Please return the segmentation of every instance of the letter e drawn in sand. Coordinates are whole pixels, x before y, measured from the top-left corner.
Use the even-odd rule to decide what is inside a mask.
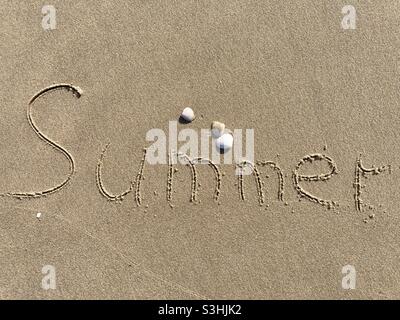
[[[330,200],[325,200],[316,196],[315,196],[308,192],[300,185],[300,181],[325,181],[331,178],[333,175],[338,173],[336,163],[329,157],[325,155],[321,154],[310,154],[301,159],[295,168],[293,172],[293,178],[294,186],[300,197],[304,197],[311,201],[327,207],[330,209],[338,204],[334,201]],[[308,162],[311,163],[315,161],[322,161],[326,160],[331,170],[330,172],[324,174],[314,175],[302,175],[298,172],[301,166]]]
[[[45,88],[40,91],[32,97],[28,105],[27,110],[27,119],[31,127],[37,136],[42,140],[62,154],[68,160],[70,167],[70,171],[66,179],[61,183],[51,188],[42,191],[30,192],[16,192],[0,193],[0,196],[5,197],[5,196],[10,197],[21,199],[28,198],[34,198],[43,197],[61,190],[63,188],[69,183],[71,179],[75,172],[75,163],[73,158],[71,154],[64,148],[60,145],[53,141],[44,134],[40,130],[35,123],[32,117],[32,108],[35,101],[44,94],[49,93],[55,90],[66,90],[72,93],[76,98],[80,98],[82,94],[82,90],[78,87],[71,84],[56,84]]]

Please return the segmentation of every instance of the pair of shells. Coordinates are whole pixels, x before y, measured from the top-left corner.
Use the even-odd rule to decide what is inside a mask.
[[[225,124],[222,123],[217,121],[214,121],[211,126],[211,133],[213,137],[215,140],[216,147],[221,151],[219,152],[226,152],[230,150],[232,148],[233,144],[233,137],[232,133],[228,130],[225,130]]]

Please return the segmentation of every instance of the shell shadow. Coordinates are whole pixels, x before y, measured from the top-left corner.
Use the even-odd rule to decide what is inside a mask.
[[[178,122],[181,124],[188,124],[192,121],[189,121],[185,119],[181,116],[180,115]]]

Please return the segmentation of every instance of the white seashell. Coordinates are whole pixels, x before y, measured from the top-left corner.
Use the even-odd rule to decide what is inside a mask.
[[[195,118],[195,116],[194,112],[191,108],[187,107],[182,111],[181,116],[182,119],[188,122],[192,122]]]
[[[225,128],[225,124],[217,121],[213,121],[211,127],[211,133],[214,138],[217,138],[221,136],[224,132]]]
[[[230,133],[225,133],[215,140],[216,146],[220,151],[221,152],[226,152],[230,150],[232,148],[233,144],[233,135]]]
[[[40,219],[42,214],[43,213],[38,212],[40,213],[37,213],[36,217],[38,218],[36,219]]]

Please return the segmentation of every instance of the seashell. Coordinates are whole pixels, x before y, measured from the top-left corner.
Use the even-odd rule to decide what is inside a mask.
[[[232,148],[233,144],[233,135],[230,133],[225,133],[215,140],[216,147],[223,153],[228,151]]]
[[[217,121],[213,121],[211,127],[211,133],[214,138],[218,138],[219,137],[224,133],[225,128],[225,124]]]
[[[195,115],[193,110],[191,108],[187,107],[182,112],[180,118],[189,123],[190,122],[191,122],[195,119]]]
[[[40,213],[37,213],[36,218],[39,219],[41,218],[42,213],[38,212]]]

